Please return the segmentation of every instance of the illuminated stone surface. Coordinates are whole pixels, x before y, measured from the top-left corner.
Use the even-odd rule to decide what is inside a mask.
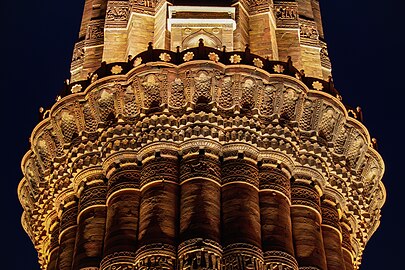
[[[180,6],[163,1],[118,1],[86,0],[82,24],[73,55],[71,83],[61,92],[52,108],[42,111],[43,119],[34,130],[30,139],[32,146],[22,160],[23,178],[17,189],[23,209],[22,224],[37,250],[41,269],[213,269],[236,270],[312,269],[319,270],[358,269],[366,243],[379,225],[380,211],[386,197],[383,183],[384,163],[375,149],[375,143],[362,123],[361,109],[346,108],[330,77],[331,68],[323,35],[318,1],[235,1],[224,7]]]

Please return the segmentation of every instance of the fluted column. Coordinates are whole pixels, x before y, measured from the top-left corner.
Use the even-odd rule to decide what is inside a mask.
[[[60,224],[59,222],[56,218],[54,221],[53,219],[51,226],[49,230],[50,234],[50,243],[48,261],[47,270],[52,270],[57,269],[58,256],[59,250],[59,238]]]
[[[259,180],[260,178],[260,207],[261,221],[262,243],[262,249],[264,256],[264,262],[267,268],[273,269],[277,267],[286,266],[291,267],[288,269],[298,269],[298,265],[294,257],[294,250],[292,236],[292,230],[290,210],[291,200],[291,190],[290,181],[291,175],[289,171],[281,166],[277,167],[270,163],[270,165],[265,159],[260,169]]]
[[[135,254],[137,246],[137,238],[139,218],[139,212],[140,192],[139,188],[140,174],[140,168],[135,165],[122,164],[120,168],[110,171],[108,175],[107,206],[106,228],[104,244],[104,254],[100,269],[103,270],[113,267],[120,268],[118,267],[132,269],[135,258]]]
[[[180,201],[180,229],[178,253],[178,261],[180,270],[192,268],[197,268],[220,269],[220,259],[222,255],[222,250],[220,244],[221,214],[221,181],[219,156],[216,154],[214,149],[202,149],[196,147],[183,150],[184,154],[180,164],[180,184],[181,188]]]
[[[78,226],[76,240],[73,270],[86,268],[86,270],[95,269],[99,269],[100,264],[102,257],[103,242],[105,230],[106,208],[106,186],[104,182],[104,177],[101,173],[97,172],[86,177],[86,181],[79,192],[79,212],[77,220]]]
[[[178,180],[178,160],[177,153],[166,149],[162,152],[157,151],[151,156],[144,158],[141,173],[141,194],[139,228],[138,239],[140,247],[137,252],[135,263],[137,267],[147,266],[152,268],[155,267],[161,267],[167,269],[174,269],[176,257],[176,240],[178,228],[178,195],[179,191]]]
[[[258,185],[259,183],[257,166],[250,153],[242,153],[229,149],[228,152],[224,152],[224,161],[222,167],[222,225],[222,241],[224,248],[223,262],[225,270],[232,269],[242,269],[246,268],[263,269],[263,261],[261,249],[261,234],[260,215]]]
[[[320,193],[319,193],[315,183],[311,181],[311,177],[296,175],[296,180],[292,186],[292,205],[291,209],[292,225],[293,238],[295,251],[295,256],[298,262],[299,268],[324,270],[327,270],[325,253],[321,229]]]
[[[72,270],[72,265],[75,245],[77,225],[78,204],[75,196],[71,195],[65,201],[63,206],[61,210],[59,240],[59,248],[58,261],[57,265],[59,270]]]
[[[339,223],[339,214],[336,203],[327,197],[327,199],[323,200],[321,204],[322,216],[322,231],[324,246],[327,262],[327,270],[342,270],[342,267],[344,267],[344,262],[342,250],[342,238],[341,229]]]
[[[341,222],[342,236],[342,244],[343,256],[345,268],[345,270],[354,270],[353,249],[351,242],[350,230],[351,230],[350,226],[348,222]]]

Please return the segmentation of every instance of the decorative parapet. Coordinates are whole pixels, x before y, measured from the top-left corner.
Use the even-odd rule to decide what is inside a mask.
[[[330,94],[339,99],[341,99],[339,92],[334,86],[332,80],[326,81],[316,78],[305,76],[305,73],[296,69],[290,59],[286,62],[270,60],[254,54],[251,54],[248,45],[245,51],[237,51],[227,52],[225,49],[222,51],[209,47],[205,47],[200,39],[200,46],[186,50],[174,52],[166,50],[154,49],[150,43],[147,51],[140,53],[127,62],[109,63],[102,63],[101,67],[92,73],[87,80],[78,81],[68,85],[60,92],[60,98],[72,93],[81,92],[92,83],[104,77],[113,75],[126,74],[135,67],[148,63],[155,62],[163,62],[178,65],[194,60],[209,60],[217,63],[221,63],[227,65],[240,65],[240,64],[252,66],[266,71],[271,74],[282,74],[294,77],[300,80],[310,89],[316,90]],[[352,110],[352,117],[356,118],[360,118],[360,112]]]

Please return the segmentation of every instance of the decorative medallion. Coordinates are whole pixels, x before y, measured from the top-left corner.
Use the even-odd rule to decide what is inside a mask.
[[[284,67],[282,65],[276,64],[275,66],[274,64],[273,70],[277,73],[283,73],[284,71]]]
[[[216,62],[218,62],[220,58],[219,57],[216,53],[212,52],[211,52],[208,54],[209,60]]]
[[[169,62],[171,59],[170,55],[167,53],[161,53],[159,57],[162,61],[167,62]]]
[[[188,52],[183,56],[183,60],[186,62],[192,60],[194,57],[194,53],[192,52]]]
[[[258,58],[254,58],[253,63],[256,67],[262,68],[264,66],[262,61]]]
[[[81,91],[82,87],[80,84],[76,84],[71,88],[71,92],[73,93],[77,93]]]
[[[137,57],[134,62],[134,67],[135,67],[139,66],[142,62],[142,58],[141,57]]]
[[[113,74],[120,74],[123,70],[121,66],[117,65],[116,65],[112,67],[111,72]]]
[[[229,60],[230,60],[231,63],[235,64],[240,63],[242,59],[240,55],[236,54],[235,54],[231,56]]]
[[[93,74],[91,78],[91,83],[95,82],[98,78],[98,74]]]
[[[312,85],[313,89],[320,91],[323,90],[324,87],[323,86],[321,82],[317,81],[313,82]]]

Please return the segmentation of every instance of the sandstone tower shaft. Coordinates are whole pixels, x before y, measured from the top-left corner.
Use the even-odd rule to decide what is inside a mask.
[[[178,1],[186,6],[173,4],[166,1],[124,1],[86,0],[78,41],[75,46],[74,55],[71,68],[73,81],[86,79],[89,74],[98,68],[103,61],[110,62],[126,62],[129,55],[134,56],[143,51],[148,42],[153,42],[155,48],[175,51],[178,45],[183,50],[197,46],[199,38],[204,38],[205,45],[221,49],[224,45],[228,51],[243,51],[248,43],[253,53],[275,60],[285,61],[289,55],[298,69],[304,69],[308,76],[327,79],[331,72],[331,67],[327,51],[327,47],[324,37],[318,0],[278,1],[222,1],[223,6],[219,7],[205,6],[197,6],[201,4],[193,1]]]
[[[324,38],[318,0],[260,1],[224,1],[218,6],[188,1],[124,1],[86,0],[78,41],[75,45],[71,67],[71,81],[59,94],[56,103],[42,114],[43,118],[30,136],[31,147],[22,160],[23,177],[17,189],[23,209],[22,224],[38,252],[41,269],[82,270],[144,269],[185,270],[193,269],[228,270],[350,270],[359,268],[365,245],[379,225],[380,212],[385,200],[385,190],[381,180],[384,173],[384,163],[362,121],[361,111],[346,106],[331,79],[331,67]]]

